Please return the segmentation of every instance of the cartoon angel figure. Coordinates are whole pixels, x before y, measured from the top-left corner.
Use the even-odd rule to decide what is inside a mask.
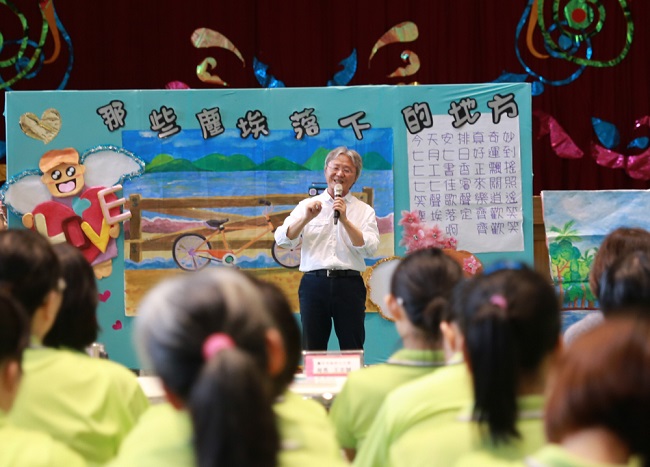
[[[130,218],[130,211],[120,209],[127,202],[113,194],[121,189],[120,183],[126,178],[132,178],[143,173],[145,163],[128,151],[112,146],[100,146],[86,152],[80,157],[76,149],[70,148],[51,150],[44,153],[39,162],[39,171],[28,171],[10,179],[0,192],[0,196],[13,213],[22,217],[23,225],[44,235],[53,243],[68,242],[80,249],[94,269],[97,278],[108,277],[112,271],[112,259],[117,256],[116,239],[120,232],[119,223]]]

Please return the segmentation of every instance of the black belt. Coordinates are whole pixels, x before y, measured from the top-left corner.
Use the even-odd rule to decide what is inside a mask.
[[[331,278],[336,277],[346,277],[359,276],[362,274],[358,271],[354,270],[330,269],[322,269],[318,270],[314,270],[305,272],[305,274]]]

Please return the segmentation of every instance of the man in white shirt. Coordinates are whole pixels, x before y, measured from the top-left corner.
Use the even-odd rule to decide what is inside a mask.
[[[341,350],[362,349],[365,339],[364,319],[365,315],[366,289],[361,274],[366,268],[364,259],[375,254],[379,245],[379,234],[374,209],[351,195],[350,190],[361,174],[363,160],[357,152],[342,146],[334,149],[326,157],[324,170],[328,187],[321,195],[301,201],[275,232],[275,240],[280,246],[294,248],[302,241],[300,270],[304,272],[299,289],[299,297],[303,337],[303,349],[308,350],[326,350],[333,322]]]

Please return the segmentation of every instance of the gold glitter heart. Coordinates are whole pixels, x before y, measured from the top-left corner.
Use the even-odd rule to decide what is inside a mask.
[[[32,113],[26,113],[21,115],[19,123],[22,130],[28,137],[43,141],[46,145],[55,138],[59,132],[61,127],[61,117],[58,111],[52,108],[44,111],[40,118]]]

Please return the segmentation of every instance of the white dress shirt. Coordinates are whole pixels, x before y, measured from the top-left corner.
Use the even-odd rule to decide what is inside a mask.
[[[285,220],[282,226],[278,227],[275,232],[275,239],[279,246],[287,248],[295,248],[302,241],[301,260],[299,270],[304,272],[322,269],[345,269],[363,272],[366,268],[364,258],[374,256],[379,246],[379,234],[374,209],[367,204],[348,193],[344,198],[346,205],[346,217],[355,226],[360,229],[363,235],[364,245],[358,247],[353,245],[345,228],[340,222],[334,226],[333,211],[333,200],[326,190],[319,195],[302,200]],[[320,213],[306,225],[300,235],[293,240],[287,237],[287,229],[299,219],[306,216],[306,204],[314,199],[319,200],[322,206]]]

